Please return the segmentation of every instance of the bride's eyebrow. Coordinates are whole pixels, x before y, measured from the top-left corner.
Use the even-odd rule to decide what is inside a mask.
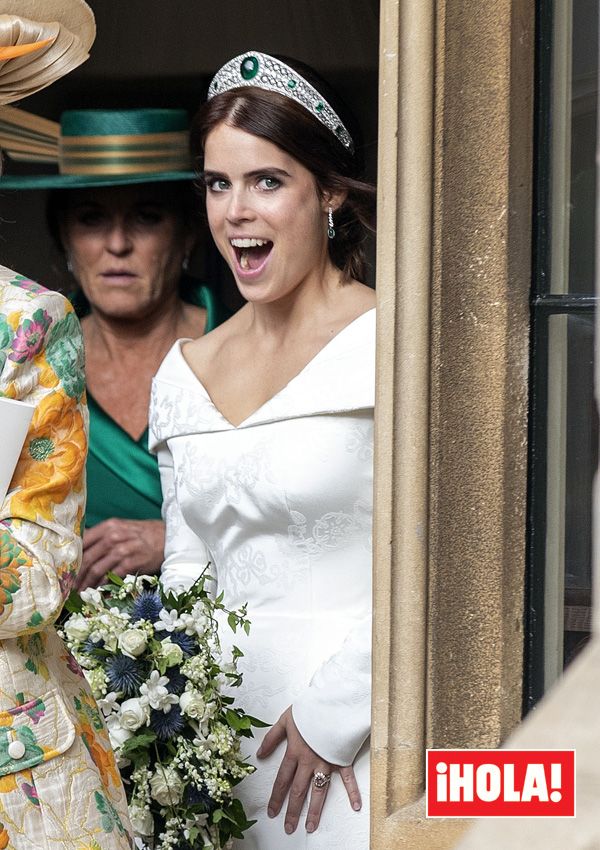
[[[275,167],[266,166],[266,167],[258,169],[253,170],[244,174],[245,178],[259,177],[267,175],[271,176],[290,177],[289,173],[283,169]]]
[[[264,167],[247,172],[243,175],[245,179],[253,178],[268,175],[283,177],[290,177],[289,173],[283,169],[269,166]],[[229,179],[225,173],[211,170],[205,170],[199,173],[199,178],[202,182],[220,179]]]
[[[219,172],[208,170],[203,170],[198,175],[198,179],[203,182],[211,180],[220,179],[227,179],[225,174]]]

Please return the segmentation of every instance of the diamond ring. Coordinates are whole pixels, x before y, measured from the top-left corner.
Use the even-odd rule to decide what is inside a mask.
[[[313,781],[315,788],[321,789],[325,787],[331,780],[331,774],[326,774],[320,771],[314,773]]]

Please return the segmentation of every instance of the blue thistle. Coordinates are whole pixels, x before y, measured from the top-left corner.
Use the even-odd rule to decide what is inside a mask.
[[[143,591],[137,598],[134,603],[132,609],[132,618],[134,622],[141,619],[146,620],[152,623],[158,620],[159,614],[163,607],[158,593],[151,591]]]
[[[83,651],[88,654],[92,654],[94,650],[101,649],[104,647],[104,640],[94,641],[87,637],[83,645]]]
[[[195,654],[198,646],[197,642],[194,637],[188,635],[183,632],[174,632],[169,635],[171,642],[179,646],[182,650],[185,656],[191,656]]]
[[[151,709],[150,716],[150,726],[157,735],[159,739],[165,741],[183,730],[186,724],[179,706],[172,706],[169,712],[164,714],[162,710]]]
[[[167,687],[168,692],[179,695],[185,690],[187,679],[177,668],[169,668],[165,674],[169,680]]]
[[[203,811],[209,814],[216,809],[217,805],[215,801],[210,796],[204,786],[199,788],[191,783],[189,783],[186,788],[184,794],[184,801],[186,805],[193,806],[198,805],[202,807]]]
[[[139,689],[145,678],[143,667],[135,660],[120,654],[118,654],[109,659],[106,665],[106,671],[107,677],[111,690],[124,692],[127,696],[135,696],[139,691]]]

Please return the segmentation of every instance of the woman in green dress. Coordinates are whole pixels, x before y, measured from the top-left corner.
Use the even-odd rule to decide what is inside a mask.
[[[162,497],[156,459],[148,452],[148,412],[152,378],[176,338],[194,338],[214,328],[225,316],[211,289],[185,274],[197,230],[187,144],[187,114],[179,110],[79,110],[62,113],[59,175],[4,177],[3,188],[53,188],[47,205],[50,230],[66,254],[67,265],[79,286],[72,299],[82,324],[86,357],[86,376],[90,421],[90,440],[87,473],[88,494],[83,562],[78,578],[78,589],[101,584],[109,569],[119,575],[158,572],[163,559],[164,525],[161,516]]]

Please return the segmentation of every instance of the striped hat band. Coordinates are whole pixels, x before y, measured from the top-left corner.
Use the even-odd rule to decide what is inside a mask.
[[[4,174],[0,180],[0,188],[72,188],[86,186],[193,179],[189,146],[189,125],[187,111],[177,109],[100,110],[95,109],[69,110],[62,114],[59,124],[6,106],[0,108],[0,145],[14,160],[55,164],[58,168],[55,174]]]

